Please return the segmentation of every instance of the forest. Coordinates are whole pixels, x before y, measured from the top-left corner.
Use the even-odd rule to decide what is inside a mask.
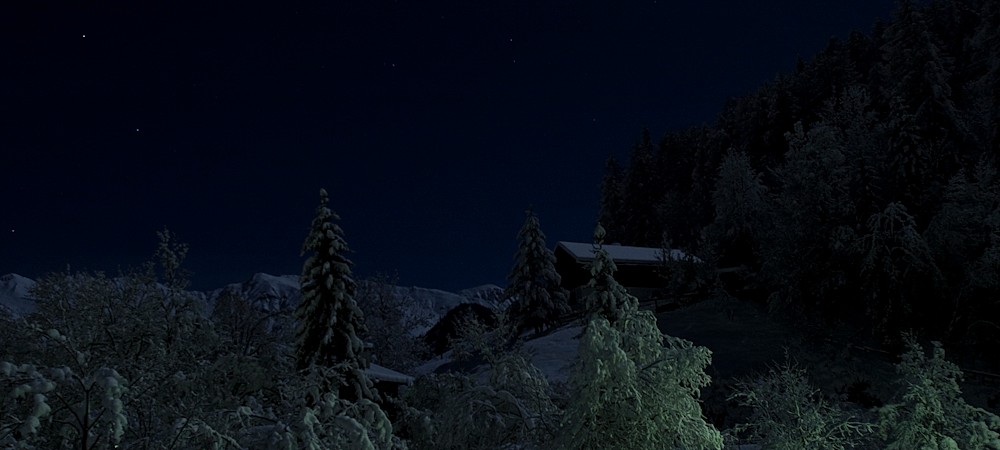
[[[900,1],[893,22],[876,24],[872,33],[853,32],[846,40],[834,39],[810,61],[800,60],[794,73],[781,75],[752,94],[731,100],[714,124],[668,133],[656,144],[646,130],[632,150],[627,167],[609,158],[603,180],[600,219],[611,241],[640,246],[682,247],[722,267],[741,267],[743,281],[754,289],[759,301],[834,322],[848,320],[898,347],[902,331],[943,342],[946,347],[991,356],[1000,340],[1000,196],[996,159],[1000,153],[1000,17],[997,2],[936,0],[925,5]]]
[[[432,357],[428,342],[408,331],[423,325],[391,287],[392,279],[355,280],[344,231],[324,189],[302,248],[301,301],[262,308],[251,299],[229,294],[207,306],[189,291],[184,260],[189,248],[165,229],[150,263],[115,275],[68,271],[46,275],[31,291],[38,310],[23,317],[0,311],[0,447],[15,449],[738,449],[1000,449],[1000,416],[963,398],[961,362],[997,372],[1000,327],[1000,184],[996,164],[1000,142],[1000,1],[938,0],[924,5],[902,0],[892,21],[832,42],[822,52],[748,96],[731,100],[714,124],[668,133],[657,143],[643,131],[626,166],[609,159],[602,189],[585,296],[573,300],[563,286],[537,215],[527,212],[507,284],[490,321],[460,320],[448,345],[455,370],[425,374],[396,392],[375,386],[373,362],[407,372]],[[684,249],[698,260],[663,261],[664,295],[683,293],[757,304],[786,318],[821,324],[820,331],[850,328],[872,338],[894,361],[896,394],[877,403],[832,397],[811,384],[810,374],[790,357],[734,384],[726,400],[743,413],[732,427],[707,415],[704,394],[712,384],[713,350],[663,332],[657,317],[615,280],[616,264],[604,247],[615,244]],[[525,342],[576,326],[578,351],[567,382],[550,382],[524,349]],[[462,365],[488,368],[476,374],[461,370]]]

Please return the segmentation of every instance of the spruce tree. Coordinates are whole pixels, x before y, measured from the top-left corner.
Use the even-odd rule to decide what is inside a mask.
[[[893,186],[897,188],[894,197],[906,205],[922,229],[926,225],[948,179],[964,163],[968,163],[971,155],[967,154],[969,133],[964,119],[955,104],[951,87],[953,60],[946,52],[939,37],[930,30],[926,10],[910,0],[899,1],[896,20],[885,30],[885,43],[881,48],[883,59],[880,70],[887,83],[883,101],[888,108],[887,122],[890,132],[893,175]]]
[[[363,371],[369,367],[368,359],[363,353],[364,345],[358,335],[365,332],[363,314],[355,300],[356,284],[352,277],[351,268],[352,262],[344,256],[349,250],[340,227],[333,222],[340,217],[328,208],[328,195],[325,189],[320,189],[320,202],[303,247],[302,254],[311,253],[304,265],[300,281],[302,298],[295,315],[298,322],[296,357],[298,369],[303,370],[313,365],[335,367],[345,381],[340,390],[340,398],[351,401],[374,398],[370,381]]]
[[[629,245],[650,246],[658,245],[662,232],[662,227],[659,220],[659,209],[663,201],[663,191],[657,155],[648,130],[644,130],[640,142],[636,144],[630,157],[629,167],[625,175],[622,194],[623,215],[616,219],[616,226],[622,228],[621,234],[614,237]]]
[[[601,193],[599,219],[608,231],[609,239],[621,241],[624,226],[619,218],[624,216],[624,199],[623,195],[624,175],[620,166],[614,157],[610,156],[606,162],[605,171],[600,188]]]
[[[588,316],[593,315],[601,316],[614,324],[627,314],[638,309],[638,300],[627,292],[627,290],[614,279],[614,273],[617,269],[616,265],[603,246],[605,231],[602,225],[598,224],[595,230],[594,239],[594,258],[590,266],[591,278],[587,286],[589,293],[585,299],[585,306]],[[585,315],[584,320],[590,320]]]
[[[567,293],[560,285],[561,278],[555,269],[555,256],[545,243],[545,236],[540,228],[539,222],[533,211],[529,210],[525,221],[519,233],[520,246],[515,256],[515,263],[508,278],[509,284],[506,290],[506,295],[514,300],[511,315],[521,329],[533,328],[536,333],[541,332],[543,328],[552,326],[560,315],[569,312]]]

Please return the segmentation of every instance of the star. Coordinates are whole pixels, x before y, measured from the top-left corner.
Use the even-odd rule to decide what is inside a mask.
[[[85,38],[86,38],[86,34],[83,34],[82,37]]]

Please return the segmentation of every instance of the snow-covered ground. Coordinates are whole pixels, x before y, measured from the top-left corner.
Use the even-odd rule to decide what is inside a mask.
[[[565,382],[567,381],[578,352],[579,338],[582,332],[582,326],[573,324],[562,327],[542,337],[529,340],[523,343],[523,349],[530,357],[531,362],[545,375],[550,383]],[[443,366],[451,362],[451,350],[414,369],[414,374],[423,375],[441,371]],[[487,367],[483,365],[472,371],[474,375],[480,378],[488,377]]]

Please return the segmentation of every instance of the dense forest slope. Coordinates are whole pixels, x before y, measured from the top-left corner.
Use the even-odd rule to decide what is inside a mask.
[[[731,100],[714,124],[672,132],[655,144],[646,131],[635,146],[626,169],[610,159],[602,183],[601,218],[610,240],[629,245],[657,246],[670,241],[724,267],[746,265],[746,280],[769,294],[768,302],[834,320],[851,319],[889,343],[898,343],[901,332],[908,331],[986,353],[1000,343],[1000,189],[996,167],[1000,144],[1000,7],[995,0],[937,0],[925,4],[902,0],[891,23],[876,23],[871,33],[854,32],[846,40],[832,39],[824,51],[747,96]]]

